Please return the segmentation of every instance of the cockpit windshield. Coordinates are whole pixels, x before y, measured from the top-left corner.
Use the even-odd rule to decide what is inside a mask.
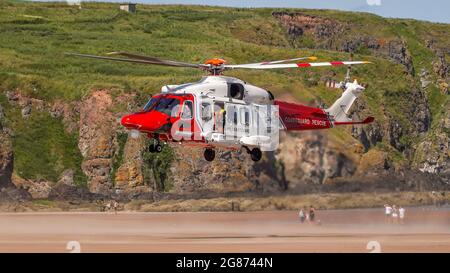
[[[178,111],[180,102],[180,100],[176,98],[153,98],[145,105],[144,110],[145,111],[155,110],[166,114],[170,116],[176,115]]]
[[[145,104],[147,105],[145,105],[143,110],[146,112],[150,110],[159,99],[160,98],[152,98]]]

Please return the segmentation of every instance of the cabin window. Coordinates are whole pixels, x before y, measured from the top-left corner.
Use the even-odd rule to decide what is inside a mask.
[[[240,121],[242,125],[248,126],[250,123],[250,117],[248,109],[246,107],[242,107],[240,110]]]
[[[231,106],[233,107],[227,107],[226,118],[227,116],[227,122],[231,124],[232,123],[237,124],[238,115],[237,110],[235,106]]]
[[[187,120],[188,120],[192,119],[193,115],[193,105],[192,101],[185,101],[183,106],[181,118]]]
[[[202,118],[204,121],[208,121],[212,119],[212,110],[211,103],[207,102],[203,102],[205,103],[202,103]]]
[[[244,87],[242,84],[236,83],[230,83],[229,86],[229,97],[236,99],[242,100],[244,96]]]

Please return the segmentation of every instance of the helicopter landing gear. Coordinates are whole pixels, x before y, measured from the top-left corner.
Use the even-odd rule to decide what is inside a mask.
[[[253,148],[251,151],[251,159],[255,162],[256,162],[260,161],[262,157],[262,153],[260,149],[258,148]]]
[[[206,148],[204,152],[204,156],[205,160],[209,161],[210,162],[214,160],[215,156],[215,150],[214,150],[210,148]]]
[[[159,141],[155,140],[152,144],[149,145],[149,149],[148,147],[150,153],[156,153],[154,152],[158,153],[162,152],[163,147]]]
[[[248,147],[244,146],[244,147],[247,151],[247,153],[251,155],[251,157],[252,161],[257,162],[261,160],[262,156],[262,151],[258,148],[253,148],[251,151]]]

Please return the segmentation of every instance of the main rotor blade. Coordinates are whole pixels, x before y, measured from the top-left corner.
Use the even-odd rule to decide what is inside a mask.
[[[309,60],[313,61],[317,60],[317,57],[312,56],[310,57],[303,57],[288,59],[272,61],[261,62],[257,63],[241,64],[239,65],[242,66],[246,66],[263,65],[276,64],[281,63],[297,61],[302,60]]]
[[[64,53],[67,55],[75,56],[79,57],[90,58],[107,60],[118,61],[136,63],[147,64],[160,65],[176,67],[181,67],[202,68],[206,68],[208,67],[203,65],[187,64],[175,63],[155,61],[150,60],[136,59],[132,59],[118,58],[108,57],[93,55],[84,54],[72,53]]]
[[[177,61],[167,60],[162,59],[155,57],[141,55],[125,52],[109,52],[111,53],[107,53],[107,55],[119,55],[134,59],[146,60],[147,61],[154,62],[154,64],[169,65],[173,66],[188,67],[200,68],[206,67],[208,67],[202,64],[195,64]]]
[[[226,65],[223,67],[230,69],[236,69],[240,68],[249,69],[270,69],[293,68],[312,67],[329,66],[352,65],[363,64],[367,64],[371,62],[363,61],[342,61],[344,62],[338,61],[340,62],[327,62],[305,63],[283,64],[257,64],[253,65],[249,64],[239,65]]]

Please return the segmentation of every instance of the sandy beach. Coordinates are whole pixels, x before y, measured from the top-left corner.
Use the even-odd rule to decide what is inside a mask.
[[[34,213],[0,213],[0,252],[69,252],[67,245],[69,241],[79,242],[81,252],[370,252],[366,246],[371,240],[379,243],[381,252],[450,252],[450,208],[428,208],[407,208],[406,216],[404,224],[386,223],[382,208],[377,209],[330,210],[317,212],[317,219],[322,224],[299,223],[297,211],[241,212],[208,212],[146,213],[120,212],[116,215],[111,213],[66,212]]]

